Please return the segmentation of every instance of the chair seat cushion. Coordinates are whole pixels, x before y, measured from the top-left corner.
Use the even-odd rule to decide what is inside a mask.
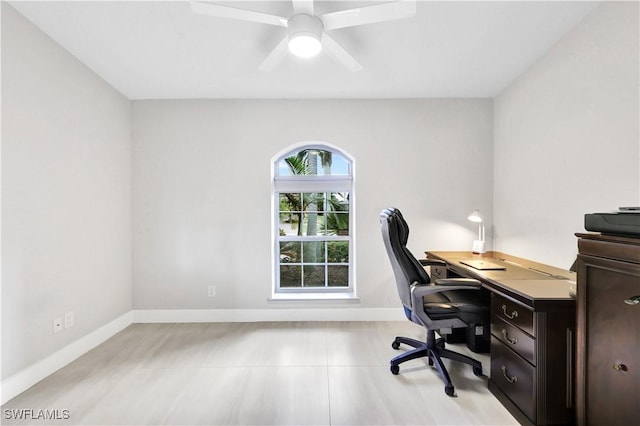
[[[424,311],[431,319],[445,319],[458,317],[466,322],[482,322],[488,315],[489,308],[485,292],[474,290],[458,290],[456,291],[447,291],[428,295],[423,298],[424,304]]]

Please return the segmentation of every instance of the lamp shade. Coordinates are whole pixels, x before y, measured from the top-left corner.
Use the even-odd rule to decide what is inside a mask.
[[[478,209],[475,209],[474,211],[469,214],[468,219],[469,221],[477,223],[481,223],[483,222],[483,218]]]
[[[296,56],[303,58],[308,58],[317,55],[322,49],[321,39],[323,27],[321,21],[317,17],[306,14],[299,14],[294,16],[287,22],[288,36],[288,47],[290,52]]]

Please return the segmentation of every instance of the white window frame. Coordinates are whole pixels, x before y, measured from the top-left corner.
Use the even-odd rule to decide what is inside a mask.
[[[341,299],[356,299],[355,266],[355,172],[355,163],[353,157],[340,148],[326,143],[304,142],[289,147],[282,151],[272,158],[272,292],[272,300],[318,300]],[[280,241],[349,241],[348,286],[344,287],[280,287]],[[296,236],[280,237],[279,232],[279,193],[316,193],[349,192],[349,234],[345,236],[340,235],[302,236]],[[307,176],[295,175],[279,176],[278,167],[281,161],[288,156],[305,149],[315,149],[329,151],[340,155],[349,162],[349,175],[325,175]]]

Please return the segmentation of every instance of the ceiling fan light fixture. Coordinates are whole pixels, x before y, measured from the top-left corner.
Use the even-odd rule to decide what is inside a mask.
[[[296,56],[302,58],[309,58],[315,56],[320,53],[321,49],[321,45],[320,41],[316,38],[312,36],[308,35],[298,35],[294,37],[289,39],[288,46],[290,52]]]
[[[288,30],[288,47],[290,52],[297,57],[308,58],[315,56],[322,50],[321,38],[323,29],[321,20],[316,17],[306,14],[298,14],[289,19],[287,26]]]

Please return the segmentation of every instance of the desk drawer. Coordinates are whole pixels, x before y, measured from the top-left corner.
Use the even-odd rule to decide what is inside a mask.
[[[534,365],[536,365],[535,354],[535,339],[530,336],[526,333],[495,315],[491,318],[491,332],[494,338],[498,339],[506,346],[510,348],[528,361]]]
[[[491,338],[491,374],[490,379],[529,419],[535,423],[535,415],[536,399],[534,382],[534,378],[536,369],[533,366],[506,347],[503,343],[494,337]]]
[[[533,322],[533,311],[496,294],[497,293],[492,293],[491,306],[492,314],[513,325],[523,330],[532,336],[535,337]]]

